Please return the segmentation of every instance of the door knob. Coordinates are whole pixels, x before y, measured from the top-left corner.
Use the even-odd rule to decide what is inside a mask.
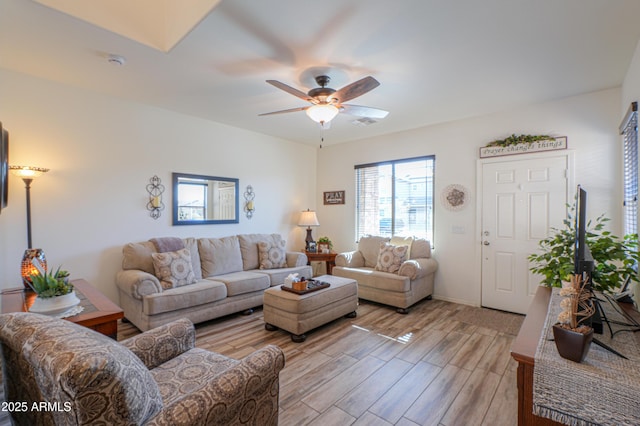
[[[489,241],[485,241],[482,243],[486,246],[490,245],[490,242]]]

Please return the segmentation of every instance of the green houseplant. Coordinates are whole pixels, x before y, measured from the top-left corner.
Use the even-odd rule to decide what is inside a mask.
[[[37,296],[28,310],[31,312],[48,315],[64,315],[66,312],[80,304],[80,299],[76,296],[73,285],[69,280],[69,272],[62,270],[58,267],[55,273],[47,272],[43,274],[31,275],[31,285]]]
[[[637,274],[635,267],[639,260],[637,234],[630,234],[620,238],[605,229],[606,223],[610,220],[601,214],[594,222],[588,220],[586,232],[586,241],[595,262],[595,268],[591,275],[593,288],[598,291],[611,292],[620,286],[621,282],[628,276],[637,281]],[[570,277],[574,272],[574,255],[575,235],[574,222],[575,206],[570,206],[569,213],[562,229],[552,228],[552,234],[539,242],[540,252],[529,255],[528,260],[534,265],[529,270],[543,276],[541,283],[546,286],[555,287],[562,287],[562,282],[570,281]]]
[[[73,290],[73,285],[69,281],[69,271],[61,270],[59,266],[55,273],[47,272],[44,274],[31,275],[31,286],[40,298],[48,298],[65,295],[71,293]]]

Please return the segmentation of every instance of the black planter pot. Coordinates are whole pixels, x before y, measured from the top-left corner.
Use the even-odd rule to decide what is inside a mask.
[[[553,327],[554,340],[559,353],[564,358],[579,363],[584,360],[589,350],[593,336],[593,329],[590,329],[588,333],[582,333],[563,328],[559,324],[555,324]]]

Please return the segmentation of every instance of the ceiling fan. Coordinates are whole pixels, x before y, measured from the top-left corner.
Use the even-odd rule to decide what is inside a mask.
[[[288,85],[275,80],[265,80],[270,84],[312,104],[308,106],[258,114],[262,116],[301,111],[305,111],[308,116],[324,128],[328,128],[330,122],[339,112],[355,116],[380,119],[388,116],[388,111],[370,107],[347,104],[343,103],[366,93],[381,85],[376,79],[370,76],[365,77],[338,90],[327,87],[331,77],[320,75],[314,78],[320,87],[314,88],[305,93]]]

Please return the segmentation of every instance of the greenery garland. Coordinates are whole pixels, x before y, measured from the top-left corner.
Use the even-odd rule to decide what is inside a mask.
[[[513,134],[506,138],[501,140],[497,140],[493,141],[486,145],[488,147],[502,147],[524,143],[530,144],[534,142],[548,140],[553,140],[556,138],[548,135],[517,135]]]

